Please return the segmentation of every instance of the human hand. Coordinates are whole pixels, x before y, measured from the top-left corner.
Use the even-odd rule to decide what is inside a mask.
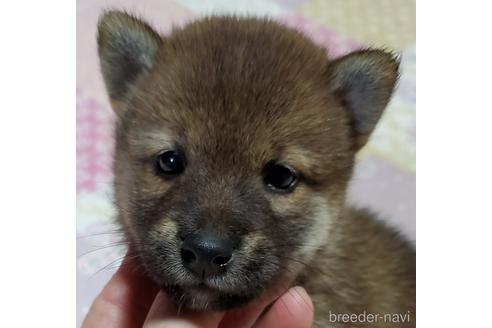
[[[187,310],[182,310],[179,315],[173,302],[153,284],[151,280],[137,271],[131,261],[126,257],[121,266],[92,304],[88,314],[83,323],[81,328],[129,328],[134,327],[157,328],[251,328],[271,328],[275,327],[294,328],[312,327],[313,318],[313,305],[311,299],[302,287],[293,287],[283,294],[263,297],[242,308],[223,312],[208,312],[204,313]],[[262,315],[266,307],[272,304],[266,313]]]

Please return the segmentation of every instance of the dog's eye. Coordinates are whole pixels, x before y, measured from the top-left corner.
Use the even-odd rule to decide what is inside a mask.
[[[279,192],[289,192],[293,190],[297,183],[298,177],[295,171],[291,168],[274,162],[270,162],[265,166],[263,174],[263,178],[264,182],[271,190]]]
[[[180,153],[170,150],[172,151],[166,151],[158,155],[156,159],[156,166],[159,172],[163,173],[167,175],[176,175],[182,173],[184,170],[185,165],[183,157]]]

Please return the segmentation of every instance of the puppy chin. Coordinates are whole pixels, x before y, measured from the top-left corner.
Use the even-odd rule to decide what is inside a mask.
[[[176,303],[176,306],[180,309],[188,309],[202,312],[209,311],[224,311],[243,306],[253,300],[258,295],[254,294],[237,294],[223,293],[204,286],[196,286],[184,288],[177,286],[164,286],[163,289],[167,294],[173,298]]]
[[[203,288],[191,288],[185,292],[183,298],[184,303],[183,306],[190,309],[198,311],[210,311],[219,310],[219,294],[216,292],[211,290],[207,290]]]

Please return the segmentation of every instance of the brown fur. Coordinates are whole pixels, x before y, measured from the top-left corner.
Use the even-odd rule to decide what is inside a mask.
[[[118,119],[116,132],[115,179],[115,200],[119,210],[119,220],[148,274],[182,305],[201,310],[227,308],[240,305],[275,287],[277,281],[295,280],[305,286],[314,299],[317,327],[338,326],[328,321],[328,313],[411,313],[412,320],[408,327],[415,326],[415,252],[396,234],[366,213],[345,208],[345,192],[352,172],[355,152],[364,145],[387,104],[397,79],[398,62],[393,55],[377,50],[361,51],[335,61],[328,60],[324,49],[318,47],[300,33],[265,19],[222,17],[207,18],[173,31],[169,36],[161,37],[142,21],[119,12],[110,12],[102,17],[99,28],[99,50],[103,75]],[[201,229],[213,229],[236,243],[235,266],[225,276],[208,281],[209,290],[195,292],[199,281],[181,268],[178,249],[185,235]],[[280,194],[267,189],[262,180],[263,167],[272,160],[289,165],[299,173],[301,179],[293,192]],[[186,166],[183,174],[173,178],[158,176],[153,160],[157,153],[175,148],[185,154]],[[387,327],[380,322],[376,327]]]
[[[415,253],[399,235],[378,221],[367,211],[349,209],[333,230],[332,237],[317,256],[325,260],[305,271],[299,279],[299,283],[305,286],[312,298],[315,306],[315,327],[328,327],[327,320],[329,313],[336,313],[359,314],[363,312],[377,314],[410,314],[410,320],[404,319],[400,324],[392,322],[384,322],[381,318],[378,323],[368,324],[348,323],[352,327],[415,327]],[[335,327],[345,327],[341,322],[338,326],[330,322]]]

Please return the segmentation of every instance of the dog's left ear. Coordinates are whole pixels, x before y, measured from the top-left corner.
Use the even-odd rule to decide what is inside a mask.
[[[343,105],[349,114],[352,129],[354,149],[357,150],[364,146],[375,127],[391,97],[396,83],[398,79],[399,59],[394,55],[385,51],[375,50],[364,50],[351,53],[330,63],[329,68],[331,87],[332,91],[339,97]]]

